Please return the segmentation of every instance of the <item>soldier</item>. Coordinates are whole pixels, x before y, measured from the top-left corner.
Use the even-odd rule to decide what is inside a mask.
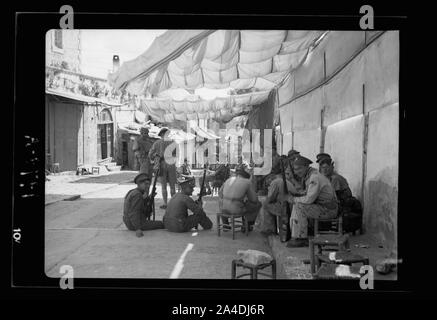
[[[324,157],[319,160],[319,167],[320,173],[327,177],[330,181],[339,202],[339,213],[343,218],[343,229],[347,232],[353,232],[361,228],[362,220],[362,207],[360,201],[354,197],[346,179],[334,170],[334,163],[330,157]]]
[[[148,156],[150,150],[155,140],[149,137],[149,129],[146,127],[142,127],[140,130],[141,135],[135,139],[133,146],[133,150],[135,154],[137,161],[139,165],[139,173],[145,173],[151,180],[152,174],[152,165]]]
[[[225,181],[219,191],[219,206],[222,211],[231,214],[243,214],[244,218],[248,220],[249,226],[253,225],[262,205],[258,198],[251,180],[251,175],[244,165],[240,164],[235,169],[236,176],[231,177]],[[222,217],[223,223],[228,224],[228,219]]]
[[[191,170],[186,157],[184,160],[184,163],[178,168],[177,172],[180,178],[181,177],[186,177],[191,176]]]
[[[136,231],[136,237],[142,237],[145,230],[163,229],[165,225],[160,221],[151,221],[146,219],[152,213],[146,212],[145,199],[149,196],[146,190],[148,190],[150,185],[150,180],[147,174],[141,173],[135,177],[134,181],[137,185],[137,188],[130,190],[126,195],[124,201],[123,221],[128,229],[132,231]]]
[[[303,187],[301,179],[294,173],[293,165],[295,160],[300,156],[300,152],[293,149],[292,149],[288,152],[287,157],[289,161],[288,165],[291,171],[289,178],[290,181],[298,191],[303,191]]]
[[[333,218],[337,216],[338,210],[338,205],[335,192],[330,182],[326,177],[319,173],[317,169],[310,167],[312,161],[300,155],[294,162],[293,166],[294,172],[302,180],[305,192],[304,196],[289,196],[289,202],[293,204],[292,212],[290,220],[291,238],[286,246],[291,247],[297,247],[308,246],[308,218]]]
[[[256,229],[266,236],[273,233],[276,233],[275,222],[276,216],[280,217],[282,212],[283,202],[287,200],[288,196],[284,190],[284,185],[281,170],[280,168],[276,168],[273,172],[275,175],[273,180],[270,184],[268,190],[268,194],[264,202],[257,219],[255,225]],[[288,166],[285,171],[287,182],[287,188],[290,193],[296,193],[297,191],[294,186],[289,180],[292,173],[291,169]]]
[[[172,140],[168,138],[168,134],[170,133],[169,129],[163,126],[160,130],[158,135],[162,138],[156,141],[152,146],[149,152],[149,159],[154,163],[154,167],[155,171],[159,166],[160,170],[159,175],[162,188],[162,193],[164,205],[160,206],[161,209],[165,209],[167,206],[167,200],[168,196],[167,191],[167,182],[170,186],[170,193],[172,198],[176,194],[175,186],[177,177],[176,176],[176,167],[175,163],[168,163],[165,158],[165,152],[168,147],[172,147],[171,145],[176,144]],[[174,150],[171,156],[175,157],[176,153],[176,150]]]
[[[197,228],[199,224],[201,225],[204,230],[208,230],[212,228],[212,222],[206,215],[202,208],[202,204],[195,201],[190,197],[194,189],[194,177],[181,177],[178,181],[181,191],[171,198],[169,202],[163,219],[165,228],[172,232],[188,232],[193,228]],[[192,211],[193,215],[188,215],[188,209]]]

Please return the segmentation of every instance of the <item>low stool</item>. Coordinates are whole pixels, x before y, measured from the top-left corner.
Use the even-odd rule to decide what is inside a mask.
[[[247,237],[248,236],[249,228],[247,219],[244,218],[243,215],[237,215],[231,214],[224,212],[219,212],[216,214],[217,222],[217,233],[220,238],[221,232],[223,230],[230,230],[232,233],[232,238],[234,241],[235,237],[235,231],[238,231],[243,232],[243,228],[245,233]],[[226,218],[231,222],[227,224],[223,222],[221,218]]]
[[[360,255],[345,251],[337,251],[339,252],[334,252],[330,254],[315,254],[315,261],[317,268],[321,267],[322,263],[331,264],[342,264],[350,266],[355,263],[360,263],[363,265],[369,265],[369,259]]]
[[[309,239],[310,258],[311,264],[311,273],[314,274],[315,272],[315,254],[321,254],[325,247],[337,247],[339,251],[346,251],[350,247],[349,243],[349,239],[348,235],[341,235],[331,234],[329,235],[318,235],[311,239]],[[317,249],[317,252],[314,250]]]
[[[314,236],[316,236],[320,234],[343,234],[343,220],[341,216],[339,216],[340,217],[326,219],[322,218],[318,218],[314,219]],[[329,230],[320,230],[320,223],[325,223],[325,225],[328,221],[331,225],[331,229]],[[333,225],[335,230],[331,230]]]
[[[324,263],[313,276],[315,280],[316,279],[327,280],[359,280],[362,275],[360,272],[361,266],[351,266],[332,264],[326,264]],[[340,275],[336,271],[340,268],[348,268],[349,274]]]
[[[255,265],[248,263],[242,262],[244,261],[240,259],[236,259],[232,261],[232,279],[239,279],[246,276],[250,276],[250,279],[258,279],[258,275],[263,275],[273,279],[276,279],[276,261],[274,258],[271,262],[257,265]],[[250,272],[248,273],[241,274],[237,276],[237,267],[245,268],[250,270]],[[271,266],[271,274],[268,274],[260,271],[270,266]]]

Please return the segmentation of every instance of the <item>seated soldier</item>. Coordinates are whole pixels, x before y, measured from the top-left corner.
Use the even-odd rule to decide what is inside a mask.
[[[331,158],[326,156],[319,160],[319,169],[321,173],[329,179],[336,193],[337,198],[339,202],[339,214],[343,216],[343,229],[347,232],[353,232],[361,228],[362,209],[361,204],[357,198],[353,197],[346,179],[334,170],[334,163]]]
[[[185,177],[191,177],[191,171],[190,166],[188,163],[187,157],[186,159],[185,157],[184,162],[177,170],[178,178]]]
[[[172,232],[188,232],[193,228],[197,228],[199,223],[203,229],[207,230],[212,228],[212,222],[206,215],[202,207],[202,203],[195,202],[190,196],[191,196],[194,189],[194,177],[186,178],[178,179],[178,183],[181,187],[181,191],[171,198],[166,209],[166,212],[163,219],[164,225],[166,229]],[[188,209],[192,211],[193,215],[188,215]]]
[[[230,177],[230,172],[229,165],[221,164],[220,163],[218,167],[216,170],[214,175],[212,184],[213,190],[217,190],[217,194],[218,192],[218,191],[226,180]]]
[[[181,166],[176,169],[177,179],[181,179],[183,177],[191,177],[191,169],[187,159],[186,157],[184,160],[184,162]],[[176,184],[177,193],[181,191],[180,188],[179,184]]]
[[[124,201],[124,205],[123,220],[127,228],[132,231],[136,231],[136,236],[139,237],[143,236],[142,230],[164,229],[164,224],[160,221],[153,221],[147,220],[151,213],[152,212],[146,212],[145,199],[149,196],[145,190],[149,190],[150,182],[148,175],[144,173],[140,173],[135,177],[134,181],[137,185],[137,188],[130,190],[126,195]]]
[[[258,198],[251,180],[251,175],[244,165],[238,165],[235,171],[235,175],[226,180],[219,191],[219,207],[223,213],[234,214],[242,214],[247,221],[248,221],[249,227],[254,224],[255,220],[262,205]],[[228,219],[223,217],[223,223],[228,224]]]
[[[297,247],[308,246],[308,218],[336,218],[338,211],[338,205],[336,195],[330,182],[326,177],[319,173],[317,169],[310,167],[312,161],[304,157],[300,156],[295,160],[293,165],[294,173],[302,180],[305,187],[303,196],[289,196],[289,201],[293,206],[290,220],[291,238],[286,246],[291,247]]]
[[[283,203],[288,199],[288,195],[285,194],[282,174],[279,167],[272,172],[276,174],[275,175],[268,188],[268,194],[265,200],[258,216],[255,224],[255,228],[260,232],[266,236],[273,233],[276,233],[276,225],[275,221],[276,217],[281,215],[283,208]],[[288,166],[285,170],[288,191],[292,193],[296,193],[297,191],[293,184],[289,180],[292,173],[291,169]]]

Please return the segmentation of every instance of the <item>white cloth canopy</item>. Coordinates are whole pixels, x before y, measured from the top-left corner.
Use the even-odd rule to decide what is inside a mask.
[[[311,47],[322,35],[324,31],[250,30],[169,30],[154,41],[147,51],[135,59],[124,63],[117,72],[110,74],[108,80],[117,89],[125,89],[131,93],[142,96],[141,109],[154,117],[167,122],[200,119],[229,119],[250,110],[251,106],[264,102],[273,88],[281,86],[292,71],[304,61]],[[154,98],[145,98],[150,95]]]

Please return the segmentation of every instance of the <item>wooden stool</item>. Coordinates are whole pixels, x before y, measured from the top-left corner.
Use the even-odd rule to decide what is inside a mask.
[[[361,263],[364,265],[369,265],[369,259],[360,255],[345,251],[339,251],[335,253],[335,260],[331,260],[329,256],[329,254],[316,254],[315,257],[315,262],[318,269],[323,264],[321,263],[332,264],[341,264],[350,265],[350,266],[355,263]]]
[[[92,172],[93,176],[95,173],[99,174],[100,167],[92,167]]]
[[[258,274],[263,275],[269,277],[273,279],[276,279],[276,260],[273,259],[271,262],[257,265],[255,265],[248,263],[244,263],[241,259],[237,259],[232,261],[232,279],[238,279],[250,275],[250,279],[258,279]],[[237,276],[236,273],[237,267],[242,267],[243,269],[246,268],[250,270],[250,272],[248,273],[241,274]],[[262,270],[268,267],[271,266],[272,270],[271,268],[272,273],[268,274],[260,272],[260,270]]]
[[[350,273],[353,275],[347,276],[336,275],[336,269],[340,266],[336,264],[323,264],[323,266],[318,270],[316,274],[313,275],[314,279],[333,280],[358,280],[361,278],[360,269],[362,267],[354,266],[350,266]]]
[[[60,167],[59,163],[53,163],[51,166],[51,171],[53,174],[58,173],[59,175],[60,171]]]
[[[221,230],[225,230],[225,226],[227,226],[226,230],[231,230],[232,232],[232,238],[234,241],[235,237],[235,230],[243,232],[242,228],[243,228],[244,225],[246,236],[248,236],[249,228],[247,219],[244,219],[243,215],[235,215],[227,213],[220,212],[216,214],[217,220],[217,233],[220,238],[220,232]],[[227,218],[231,220],[231,223],[226,224],[221,221],[220,217],[222,217]],[[236,219],[241,219],[241,222],[240,220]]]
[[[320,234],[343,234],[343,221],[341,216],[339,217],[327,219],[319,218],[314,219],[314,236],[316,236]],[[336,230],[332,230],[320,231],[319,228],[319,222],[330,222],[332,227],[333,223],[336,227]]]
[[[313,238],[309,240],[310,255],[311,267],[311,273],[314,274],[315,272],[315,254],[321,254],[323,250],[326,250],[326,247],[329,247],[331,251],[333,249],[331,247],[337,248],[337,252],[342,250],[345,251],[349,248],[349,239],[348,235],[339,235],[332,234],[328,235],[318,235]],[[317,253],[315,253],[315,247],[317,247]]]

